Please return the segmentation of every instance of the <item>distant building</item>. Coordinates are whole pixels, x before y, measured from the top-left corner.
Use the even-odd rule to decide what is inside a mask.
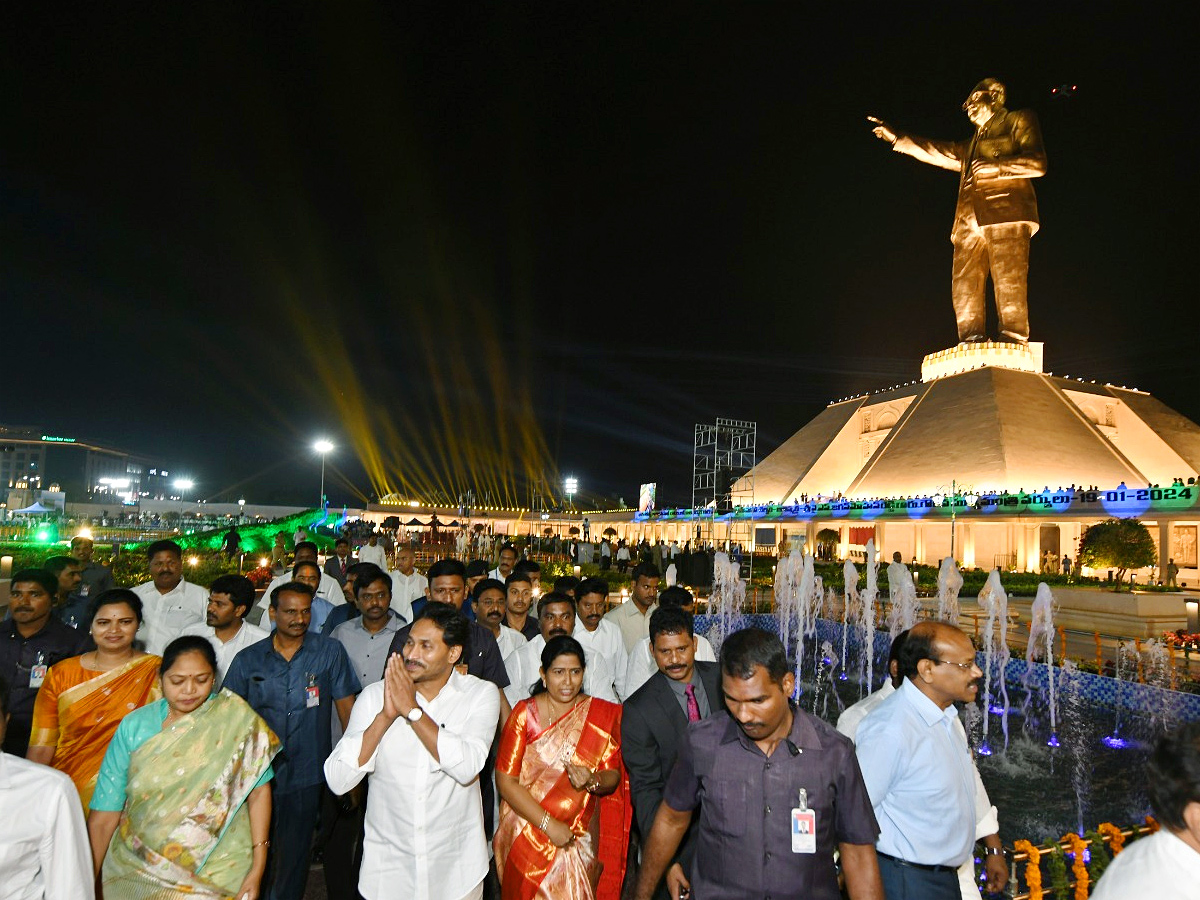
[[[142,499],[171,499],[173,490],[169,467],[164,468],[161,460],[111,447],[102,446],[83,439],[51,434],[39,427],[0,424],[0,496],[16,490],[23,497],[50,489],[52,484],[72,500],[110,501],[116,504],[133,504]]]

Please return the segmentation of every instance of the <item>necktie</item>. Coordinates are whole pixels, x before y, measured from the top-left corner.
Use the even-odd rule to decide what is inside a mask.
[[[685,688],[687,703],[687,718],[689,722],[695,722],[701,719],[700,709],[696,698],[694,685],[688,683]]]

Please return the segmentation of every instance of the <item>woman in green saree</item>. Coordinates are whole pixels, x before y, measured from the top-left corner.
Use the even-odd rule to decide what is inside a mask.
[[[204,637],[186,636],[174,640],[164,651],[160,674],[164,698],[125,716],[104,756],[88,819],[94,860],[106,900],[257,900],[266,863],[271,805],[271,761],[280,743],[264,721],[239,697],[227,691],[212,694],[217,664],[211,644]]]

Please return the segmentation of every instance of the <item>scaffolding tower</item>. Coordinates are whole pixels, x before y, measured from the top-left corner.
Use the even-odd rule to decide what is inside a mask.
[[[705,509],[710,513],[699,522],[704,526],[700,532],[708,542],[714,542],[714,520],[717,515],[727,512],[735,507],[752,505],[754,501],[754,467],[756,463],[756,422],[717,417],[715,424],[699,423],[695,426],[692,509]],[[730,519],[728,539],[750,549],[752,555],[754,546],[753,524],[751,520]]]

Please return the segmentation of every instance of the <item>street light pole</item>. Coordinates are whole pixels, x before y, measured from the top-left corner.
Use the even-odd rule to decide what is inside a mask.
[[[325,508],[325,494],[324,490],[325,470],[325,462],[326,454],[330,452],[334,449],[334,445],[329,441],[325,439],[319,439],[313,444],[313,449],[321,455],[321,468],[320,491],[319,505],[323,512]]]

